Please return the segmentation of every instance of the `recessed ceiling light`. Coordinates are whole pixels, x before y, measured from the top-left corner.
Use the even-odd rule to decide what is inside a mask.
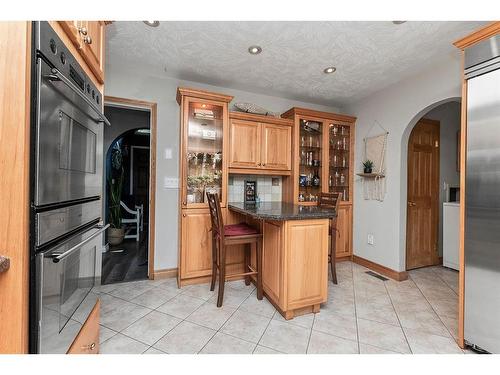
[[[145,24],[151,27],[158,27],[160,23],[159,21],[143,21]]]
[[[254,45],[249,47],[248,50],[249,53],[255,55],[260,54],[262,52],[262,48],[259,46]]]
[[[330,74],[335,72],[336,70],[336,68],[334,67],[328,67],[326,68],[322,71],[326,74]]]
[[[392,23],[396,25],[400,25],[405,23],[408,21],[392,21]]]

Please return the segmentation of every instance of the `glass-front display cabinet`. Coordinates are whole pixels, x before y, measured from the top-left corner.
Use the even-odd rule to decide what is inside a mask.
[[[351,157],[351,127],[348,123],[330,122],[329,125],[329,155],[328,178],[328,191],[334,193],[342,193],[342,201],[350,201],[351,175],[352,172],[350,167]]]
[[[323,122],[311,120],[304,118],[299,118],[299,174],[296,183],[298,186],[298,192],[297,201],[302,204],[307,203],[311,203],[315,204],[318,200],[318,194],[322,191],[322,187],[324,183],[322,170],[324,162],[324,132],[325,128]]]
[[[180,183],[181,195],[181,204],[183,208],[199,208],[207,206],[206,192],[217,192],[223,206],[226,198],[227,174],[225,155],[225,145],[226,141],[224,137],[227,127],[228,115],[227,102],[188,96],[181,96],[181,109],[182,123],[181,136],[181,179]]]

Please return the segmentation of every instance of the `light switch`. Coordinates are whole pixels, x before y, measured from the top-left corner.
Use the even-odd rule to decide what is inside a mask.
[[[164,177],[164,188],[169,189],[174,189],[178,188],[179,182],[179,178],[175,177]]]
[[[172,149],[170,148],[165,148],[164,153],[165,160],[166,159],[172,159]]]

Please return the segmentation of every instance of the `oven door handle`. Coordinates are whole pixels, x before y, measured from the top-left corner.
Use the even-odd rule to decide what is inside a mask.
[[[52,259],[54,263],[58,263],[61,260],[68,256],[75,251],[80,248],[85,244],[93,239],[105,231],[110,225],[111,224],[103,225],[99,224],[94,228],[99,229],[99,230],[95,233],[81,242],[63,253],[58,254],[54,254],[54,256]]]
[[[50,80],[55,80],[63,82],[64,84],[74,92],[82,99],[97,113],[99,117],[98,121],[104,123],[109,126],[111,126],[110,122],[95,104],[79,90],[80,89],[67,78],[56,68],[52,68],[51,71],[52,74],[44,76]]]

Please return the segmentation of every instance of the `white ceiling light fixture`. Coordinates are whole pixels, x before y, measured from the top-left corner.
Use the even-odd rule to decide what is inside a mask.
[[[143,21],[145,24],[151,27],[158,27],[160,23],[159,21]]]
[[[400,25],[405,23],[408,21],[392,21],[392,23],[396,25]]]
[[[248,48],[248,52],[253,55],[257,55],[261,53],[262,52],[262,48],[259,46],[253,45],[255,46],[251,46]]]
[[[330,74],[335,72],[336,71],[336,67],[328,67],[326,68],[322,71],[326,74]]]

